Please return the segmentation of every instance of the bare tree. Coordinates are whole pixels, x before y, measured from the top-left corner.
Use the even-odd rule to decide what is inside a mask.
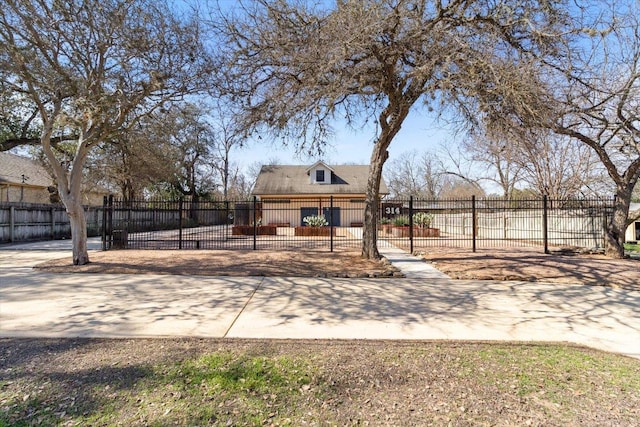
[[[420,164],[424,180],[423,196],[430,199],[435,199],[439,197],[444,183],[443,170],[443,162],[439,157],[431,153],[424,152],[420,158]]]
[[[606,251],[609,256],[624,257],[624,238],[632,192],[640,176],[640,5],[634,0],[611,2],[600,0],[593,0],[574,8],[574,28],[558,39],[564,42],[564,48],[552,52],[529,49],[526,62],[521,60],[519,69],[498,77],[506,84],[495,85],[496,76],[486,79],[478,78],[473,87],[477,91],[480,85],[487,94],[484,98],[501,101],[479,105],[483,116],[495,126],[503,129],[527,127],[540,132],[550,130],[557,134],[576,140],[590,148],[597,156],[615,186],[616,195],[613,214],[607,228]]]
[[[517,151],[517,161],[522,169],[522,181],[535,191],[539,196],[545,195],[554,199],[565,199],[583,196],[601,196],[606,185],[604,178],[606,174],[594,152],[586,146],[568,138],[548,132],[538,131],[534,135],[530,135],[524,140],[514,144]]]
[[[556,133],[577,139],[595,151],[615,185],[616,196],[612,218],[608,225],[606,247],[607,254],[614,257],[623,257],[625,233],[629,220],[629,208],[633,190],[640,177],[640,4],[633,0],[612,6],[611,14],[606,20],[606,31],[591,38],[592,44],[567,65],[580,67],[581,72],[577,73],[565,65],[566,90],[561,98],[556,98],[560,113],[558,119],[547,123]]]
[[[241,184],[239,167],[233,164],[230,157],[232,149],[241,147],[245,139],[245,133],[238,124],[236,119],[240,114],[232,108],[230,102],[224,103],[222,99],[218,99],[209,112],[209,118],[213,134],[213,151],[215,152],[213,165],[219,175],[222,185],[222,196],[226,200],[229,194],[229,188],[233,181],[237,184]]]
[[[594,196],[603,194],[606,188],[605,174],[596,155],[589,148],[577,142],[544,130],[536,130],[535,132],[525,131],[521,133],[510,132],[510,135],[500,135],[495,133],[474,133],[471,138],[463,142],[462,149],[470,161],[486,167],[479,179],[486,179],[499,185],[506,200],[512,198],[517,185],[533,190],[536,196],[545,195],[556,200],[587,195]]]
[[[419,196],[424,186],[423,173],[419,163],[417,150],[410,152],[406,152],[402,154],[397,158],[387,163],[385,167],[388,187],[392,196],[406,198],[410,196]]]
[[[474,196],[480,197],[484,197],[485,193],[478,183],[455,175],[447,175],[444,181],[441,193],[441,197],[447,199],[470,199]]]
[[[471,162],[476,165],[475,170],[482,170],[477,174],[479,179],[486,179],[498,185],[502,192],[502,197],[509,201],[512,198],[517,184],[520,180],[522,172],[522,166],[516,159],[516,146],[505,138],[493,137],[484,132],[476,132],[470,134],[469,138],[462,141],[461,148],[462,154]]]
[[[229,174],[227,197],[228,200],[248,200],[251,195],[255,179],[252,180],[251,177],[244,173],[240,166],[234,165]]]
[[[200,88],[209,68],[209,59],[200,40],[199,22],[181,16],[162,1],[138,0],[70,0],[63,2],[44,0],[5,0],[0,11],[0,80],[3,91],[21,94],[29,100],[35,112],[27,121],[38,122],[39,134],[37,139],[4,140],[2,150],[18,144],[36,143],[41,145],[56,176],[60,195],[69,215],[72,233],[74,265],[89,262],[86,244],[86,222],[81,204],[80,191],[84,163],[92,147],[107,140],[125,126],[135,123],[139,117]],[[70,169],[63,168],[51,147],[59,139],[73,140],[76,148]]]
[[[403,153],[398,157],[389,162],[385,167],[387,185],[393,197],[400,197],[405,198],[411,196],[420,198],[433,199],[439,197],[444,182],[442,165],[439,159],[435,156],[426,152],[421,154],[416,150]]]
[[[250,193],[253,188],[257,179],[257,178],[261,171],[263,166],[274,165],[279,165],[283,162],[276,156],[272,156],[264,162],[259,161],[253,162],[246,167],[244,174],[246,181],[250,188]]]
[[[376,225],[378,217],[379,190],[383,166],[388,157],[388,148],[411,110],[425,104],[437,104],[436,93],[448,87],[444,82],[459,74],[461,66],[477,55],[490,56],[506,49],[520,48],[521,44],[536,45],[547,38],[537,28],[548,26],[547,16],[553,12],[547,1],[489,1],[455,0],[444,2],[405,0],[338,1],[333,9],[319,1],[314,4],[298,0],[253,0],[243,8],[227,14],[217,28],[228,49],[222,53],[229,58],[229,89],[244,102],[246,126],[253,129],[263,128],[306,151],[321,150],[331,132],[331,121],[338,116],[353,125],[372,119],[378,125],[371,158],[365,206],[362,254],[368,258],[378,258]]]

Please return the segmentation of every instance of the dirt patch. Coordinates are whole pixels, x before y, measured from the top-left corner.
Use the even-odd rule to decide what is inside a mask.
[[[456,279],[539,281],[553,283],[607,286],[640,291],[640,259],[613,259],[600,255],[572,254],[544,254],[537,248],[518,248],[482,249],[475,253],[468,249],[452,248],[435,248],[419,253],[422,257],[431,262],[441,271]]]
[[[185,275],[230,276],[341,277],[402,277],[401,273],[385,260],[377,261],[363,259],[357,249],[337,249],[333,252],[308,250],[287,251],[199,250],[117,250],[90,253],[91,263],[83,266],[73,266],[71,258],[50,260],[35,267],[42,271],[61,273],[75,272],[84,273],[168,274]],[[454,248],[431,248],[418,254],[454,279],[541,281],[552,283],[604,286],[634,290],[640,290],[640,259],[612,259],[601,255],[542,253],[539,248],[519,248],[482,249],[475,253],[468,249]]]
[[[264,251],[218,250],[112,250],[104,252],[95,252],[90,254],[91,263],[81,266],[73,266],[71,258],[56,259],[35,266],[42,271],[61,273],[75,272],[84,273],[164,274],[220,276],[273,276],[296,277],[384,277],[399,276],[398,270],[389,264],[386,260],[378,261],[363,259],[357,250],[340,250],[328,252],[306,250],[268,252]]]

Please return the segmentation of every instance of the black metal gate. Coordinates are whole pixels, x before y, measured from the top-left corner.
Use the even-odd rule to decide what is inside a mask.
[[[293,250],[302,248],[311,249],[357,248],[361,246],[364,217],[364,200],[334,197],[288,199],[284,198],[216,201],[178,200],[121,200],[110,197],[105,199],[103,213],[103,249],[120,248],[163,249],[272,249]],[[603,248],[605,231],[612,209],[612,199],[551,200],[546,198],[521,200],[479,199],[473,198],[456,200],[429,200],[407,199],[383,200],[378,209],[378,245],[392,245],[412,251],[434,246],[463,247],[475,251],[480,248],[512,246],[536,246],[547,253],[550,247]],[[303,217],[324,215],[327,226],[310,227],[303,224]]]

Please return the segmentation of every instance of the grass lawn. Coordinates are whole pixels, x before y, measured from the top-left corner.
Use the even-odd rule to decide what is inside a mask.
[[[533,344],[365,341],[289,341],[168,339],[111,340],[58,339],[46,340],[4,339],[0,341],[0,426],[86,425],[99,426],[123,425],[178,426],[209,425],[234,426],[289,425],[562,425],[637,425],[640,415],[640,361],[574,346]]]
[[[625,251],[636,252],[640,252],[640,244],[635,244],[625,243],[624,245]]]

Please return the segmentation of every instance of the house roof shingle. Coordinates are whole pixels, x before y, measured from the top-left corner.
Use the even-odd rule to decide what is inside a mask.
[[[0,152],[0,183],[5,184],[10,184],[19,185],[23,184],[32,186],[47,187],[53,185],[53,180],[44,167],[33,160],[28,158],[4,152]]]
[[[263,165],[254,186],[253,194],[261,196],[268,195],[303,195],[326,194],[366,194],[369,165],[343,165],[327,166],[333,169],[331,184],[315,184],[310,182],[309,175],[309,166],[303,165]],[[380,194],[389,194],[386,185],[382,180],[380,188]]]

